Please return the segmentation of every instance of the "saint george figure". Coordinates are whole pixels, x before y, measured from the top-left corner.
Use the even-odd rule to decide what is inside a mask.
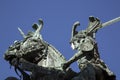
[[[96,41],[95,40],[95,34],[97,31],[101,26],[100,20],[97,18],[91,16],[90,18],[89,16],[89,25],[87,29],[85,30],[83,30],[79,32],[76,31],[76,27],[80,25],[80,23],[79,22],[75,22],[73,26],[71,40],[70,42],[72,49],[79,51],[71,58],[65,63],[63,65],[63,69],[66,70],[73,62],[77,61],[78,63],[78,65],[81,71],[79,75],[74,78],[73,80],[115,80],[115,75],[110,71],[106,65],[100,58],[98,50]]]

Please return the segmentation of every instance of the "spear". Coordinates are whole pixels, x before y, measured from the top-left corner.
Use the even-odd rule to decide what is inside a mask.
[[[115,23],[120,21],[120,17],[116,17],[118,18],[115,18],[102,24],[102,25],[101,29],[102,28],[106,26],[108,26]]]

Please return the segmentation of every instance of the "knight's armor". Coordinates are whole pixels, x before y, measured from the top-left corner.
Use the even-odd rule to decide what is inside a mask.
[[[108,76],[116,76],[113,74],[114,73],[110,71],[107,66],[100,58],[100,56],[98,50],[97,44],[95,40],[95,36],[94,35],[98,29],[97,27],[98,25],[98,27],[101,26],[100,20],[98,18],[90,17],[89,18],[89,22],[90,20],[88,28],[85,30],[81,30],[83,31],[78,32],[75,30],[79,23],[77,21],[73,26],[72,35],[70,43],[72,44],[74,49],[78,50],[78,52],[73,56],[75,57],[73,57],[67,62],[71,63],[75,61],[76,60],[77,60],[78,64],[79,67],[81,71],[85,69],[88,65],[89,64],[93,66],[94,68],[97,67],[101,68],[102,70],[106,72]],[[75,59],[76,57],[77,59]]]

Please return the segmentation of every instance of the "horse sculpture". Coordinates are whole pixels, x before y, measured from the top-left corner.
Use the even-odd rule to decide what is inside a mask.
[[[66,60],[62,54],[54,47],[45,41],[43,39],[41,34],[39,34],[43,26],[43,22],[40,18],[39,23],[40,24],[34,24],[33,26],[33,30],[34,28],[35,32],[29,32],[26,36],[20,28],[18,28],[24,39],[25,40],[19,41],[15,41],[13,45],[11,45],[7,51],[6,51],[4,56],[5,60],[9,61],[9,63],[13,66],[14,66],[16,72],[20,77],[23,80],[115,80],[116,77],[113,72],[109,70],[107,66],[100,58],[100,56],[98,50],[97,44],[95,40],[95,34],[99,28],[101,28],[110,24],[116,22],[120,20],[120,17],[102,24],[101,23],[99,19],[91,16],[90,18],[89,16],[89,25],[87,29],[85,30],[79,31],[81,32],[76,31],[77,26],[81,25],[79,24],[81,23],[77,22],[73,25],[72,32],[72,34],[70,42],[72,48],[79,51],[74,55],[74,56],[67,61]],[[76,61],[78,61],[78,65],[80,69],[80,72],[78,73],[74,72],[69,66]],[[22,75],[22,78],[18,73],[18,71],[20,71]],[[30,73],[26,73],[27,70]]]
[[[24,39],[25,40],[18,42],[20,41],[15,41],[13,45],[12,44],[6,52],[4,56],[6,60],[10,62],[11,66],[12,65],[22,73],[22,76],[23,80],[55,80],[60,80],[69,79],[73,77],[73,76],[78,74],[69,69],[69,71],[68,73],[64,72],[61,65],[66,62],[66,60],[62,54],[54,47],[42,39],[42,35],[40,34],[39,33],[43,26],[43,21],[41,20],[39,20],[39,24],[34,24],[33,27],[33,29],[37,30],[34,32],[30,32],[26,35],[24,34],[20,28],[18,28],[18,29],[22,35]],[[32,72],[31,75],[28,75],[28,74],[24,72],[27,71]],[[66,76],[71,75],[69,74],[73,74],[71,76],[67,78]]]

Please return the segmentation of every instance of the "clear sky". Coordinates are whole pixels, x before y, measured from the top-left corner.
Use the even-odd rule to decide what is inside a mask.
[[[26,34],[29,30],[33,30],[32,29],[31,27],[33,23],[37,22],[40,17],[44,20],[44,27],[41,33],[44,39],[45,40],[54,46],[65,56],[67,60],[74,55],[75,51],[72,50],[70,46],[69,41],[71,36],[71,32],[72,24],[76,21],[80,21],[81,25],[78,29],[79,30],[84,29],[87,27],[88,23],[88,17],[92,15],[93,16],[100,18],[101,21],[104,22],[120,16],[120,0],[0,0],[0,80],[4,80],[6,77],[11,76],[16,76],[18,77],[14,71],[12,67],[12,69],[10,69],[10,64],[3,59],[3,55],[6,49],[12,44],[13,44],[14,40],[21,40],[23,39],[18,30],[17,31],[17,27],[20,27]],[[98,31],[96,35],[96,40],[98,43],[99,50],[101,57],[104,61],[109,67],[116,75],[117,76],[117,80],[120,80],[120,61],[120,33],[120,22],[119,22],[104,28]],[[75,64],[71,66],[75,71],[79,72],[79,70],[76,64]]]

